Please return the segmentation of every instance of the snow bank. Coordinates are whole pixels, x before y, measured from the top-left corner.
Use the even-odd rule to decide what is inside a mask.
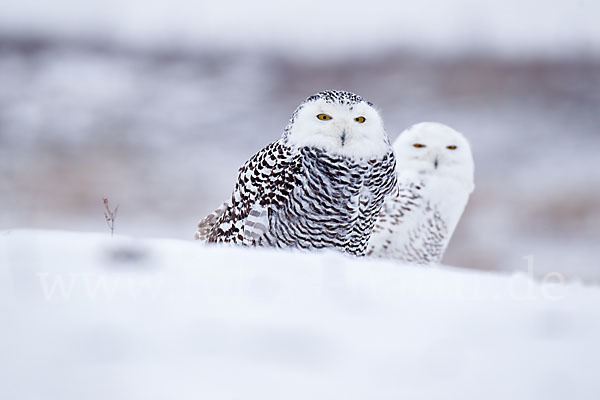
[[[432,398],[491,399],[600,399],[597,371],[600,353],[596,338],[600,337],[600,289],[580,285],[534,282],[524,275],[505,276],[446,267],[420,268],[348,257],[334,253],[313,254],[250,249],[205,247],[193,242],[170,240],[142,240],[104,235],[46,231],[0,231],[0,338],[2,399],[46,398],[75,399],[139,398],[208,399],[409,399]]]

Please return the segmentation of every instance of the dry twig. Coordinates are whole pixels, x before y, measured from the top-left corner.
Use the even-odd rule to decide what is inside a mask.
[[[105,207],[104,216],[111,233],[112,237],[114,233],[114,225],[118,209],[118,205],[113,209],[115,210],[111,210],[109,206],[109,202],[108,198],[103,198],[103,202]]]

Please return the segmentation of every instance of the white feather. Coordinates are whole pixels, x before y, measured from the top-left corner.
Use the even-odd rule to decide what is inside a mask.
[[[298,112],[288,138],[288,143],[297,148],[312,146],[326,150],[330,154],[339,155],[356,159],[370,159],[380,157],[389,152],[389,140],[385,132],[382,119],[376,109],[365,102],[358,103],[351,106],[334,103],[319,99],[319,100],[305,104]],[[316,117],[321,114],[326,114],[332,119],[323,121]],[[354,120],[359,117],[364,117],[365,121],[361,123]]]
[[[374,256],[395,258],[405,262],[427,264],[440,262],[447,246],[474,188],[474,165],[470,145],[462,134],[443,124],[426,122],[412,126],[400,135],[393,145],[397,160],[398,187],[386,200],[369,243],[369,254]]]

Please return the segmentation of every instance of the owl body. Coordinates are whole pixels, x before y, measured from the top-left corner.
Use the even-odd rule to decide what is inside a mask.
[[[390,258],[409,263],[422,264],[435,264],[440,262],[474,188],[473,179],[473,162],[469,144],[461,134],[442,124],[430,123],[422,123],[414,126],[402,133],[393,146],[397,156],[398,180],[392,194],[386,198],[370,239],[368,252],[371,256]]]
[[[369,238],[385,197],[393,190],[396,180],[394,155],[378,115],[371,105],[358,96],[348,92],[326,91],[310,97],[293,114],[282,138],[264,148],[241,167],[231,199],[200,222],[195,237],[208,242],[226,242],[252,246],[288,247],[310,249],[335,248],[353,255],[365,255]]]

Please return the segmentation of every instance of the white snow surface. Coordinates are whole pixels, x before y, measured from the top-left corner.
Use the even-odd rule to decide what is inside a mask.
[[[349,257],[334,252],[312,253],[205,246],[180,240],[144,240],[100,234],[48,231],[17,230],[0,232],[0,384],[3,399],[161,399],[449,399],[600,399],[597,365],[600,361],[600,289],[575,282],[563,283],[555,276],[542,281],[531,280],[526,274],[504,275],[448,267],[424,268]]]

